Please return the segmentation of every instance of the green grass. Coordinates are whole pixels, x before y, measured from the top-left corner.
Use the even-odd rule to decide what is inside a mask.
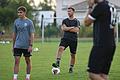
[[[61,64],[61,71],[60,75],[52,75],[51,70],[52,67],[51,66],[52,63],[55,62],[56,51],[57,51],[58,46],[59,42],[49,42],[43,43],[35,42],[34,45],[34,47],[38,47],[39,49],[39,51],[37,52],[33,52],[33,56],[31,57],[32,61],[32,67],[31,76],[31,80],[88,80],[88,76],[86,71],[88,60],[89,54],[92,46],[92,42],[79,42],[78,46],[77,57],[76,63],[74,71],[73,75],[68,73],[69,64],[69,60],[70,56],[69,49],[67,49],[64,53],[62,57]],[[13,73],[14,57],[12,55],[12,49],[11,51],[12,44],[0,44],[0,80],[12,80]],[[117,47],[113,62],[111,67],[110,74],[110,80],[120,80],[120,47],[120,42]],[[19,75],[18,79],[20,80],[24,80],[25,78],[25,64],[24,57],[21,58],[21,59]]]

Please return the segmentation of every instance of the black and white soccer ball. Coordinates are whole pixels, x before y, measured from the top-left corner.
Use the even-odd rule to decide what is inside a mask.
[[[55,67],[53,67],[52,70],[52,74],[55,75],[59,74],[60,73],[60,69]]]

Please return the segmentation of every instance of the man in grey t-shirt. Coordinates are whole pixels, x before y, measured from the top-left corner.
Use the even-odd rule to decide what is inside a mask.
[[[17,80],[18,72],[19,72],[19,68],[20,58],[22,54],[23,54],[23,56],[25,57],[26,63],[26,67],[27,65],[26,70],[26,80],[30,80],[31,63],[30,56],[31,56],[32,48],[33,41],[34,37],[34,33],[35,31],[34,26],[32,21],[26,17],[26,13],[27,11],[25,7],[23,6],[21,6],[17,9],[19,18],[18,18],[14,21],[13,32],[13,51],[14,55],[13,53],[15,60],[14,69],[14,73],[13,80]]]

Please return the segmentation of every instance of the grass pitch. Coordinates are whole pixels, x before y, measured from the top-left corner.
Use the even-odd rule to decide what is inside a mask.
[[[74,68],[74,73],[70,74],[69,72],[68,74],[69,64],[69,60],[70,56],[69,49],[66,49],[66,50],[62,56],[61,63],[61,71],[60,75],[53,75],[51,72],[51,68],[52,68],[51,64],[56,61],[55,60],[56,53],[59,43],[60,42],[47,42],[43,43],[43,44],[39,42],[35,42],[33,47],[35,47],[39,48],[39,51],[31,53],[34,55],[31,57],[32,61],[32,67],[31,76],[31,80],[88,80],[88,76],[86,71],[87,67],[88,59],[90,51],[92,46],[92,42],[79,42],[78,47],[76,58],[76,64]],[[0,80],[12,80],[13,72],[14,59],[13,54],[11,48],[12,50],[12,43],[8,44],[0,44]],[[110,80],[120,80],[120,47],[120,43],[118,43],[117,46],[116,52],[114,58],[111,68],[110,73]],[[24,80],[25,78],[25,62],[24,57],[21,57],[20,70],[18,76],[18,80]]]

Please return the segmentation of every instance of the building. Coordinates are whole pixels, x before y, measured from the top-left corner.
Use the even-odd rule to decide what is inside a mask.
[[[40,11],[38,10],[37,12],[32,15],[34,15],[36,20],[38,21],[38,25],[41,26],[41,24],[43,24],[45,26],[54,22],[54,16],[55,12],[53,11]],[[42,21],[43,18],[43,22]],[[42,23],[41,23],[41,22],[42,22]]]
[[[82,21],[86,14],[88,6],[87,0],[56,0],[56,15],[58,18],[62,18],[62,19],[67,17],[67,11],[66,11],[68,6],[71,6],[75,8],[76,9],[75,16],[79,19],[81,20],[79,21]],[[119,17],[120,15],[120,4],[119,0],[109,0],[109,2],[113,4],[113,6],[114,4],[117,9]],[[60,23],[62,21],[58,20],[56,21]]]

